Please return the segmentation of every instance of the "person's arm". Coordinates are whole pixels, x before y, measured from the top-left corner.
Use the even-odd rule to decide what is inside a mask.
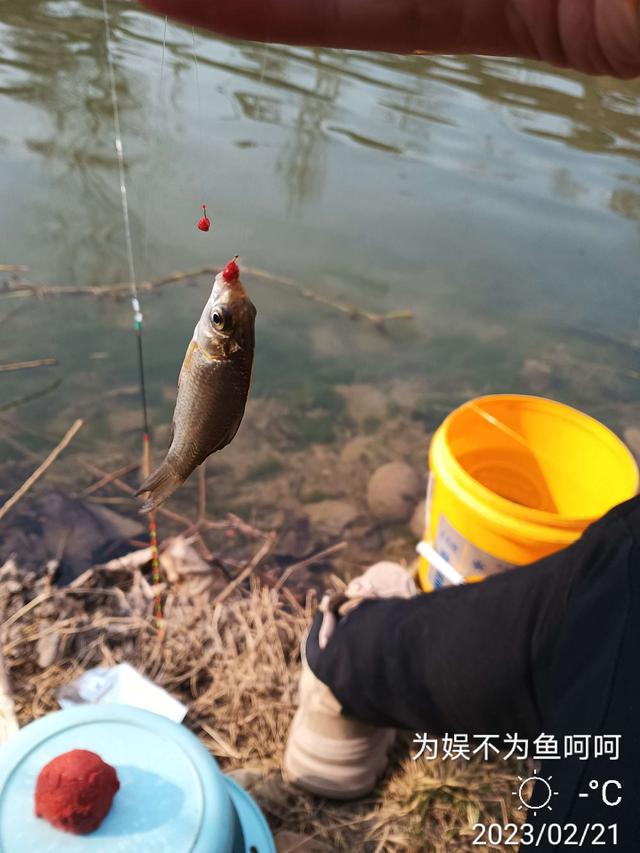
[[[508,55],[536,59],[594,74],[610,74],[623,78],[640,75],[640,0],[140,0],[155,11],[222,34],[251,40],[408,53],[415,51]]]

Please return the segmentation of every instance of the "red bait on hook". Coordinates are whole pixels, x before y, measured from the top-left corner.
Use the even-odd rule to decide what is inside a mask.
[[[202,203],[203,215],[198,222],[197,226],[199,230],[207,232],[210,228],[211,224],[210,220],[207,215],[206,210],[206,205]]]
[[[225,267],[223,270],[222,275],[225,282],[230,283],[236,281],[239,277],[240,272],[237,263],[238,255],[236,255]]]

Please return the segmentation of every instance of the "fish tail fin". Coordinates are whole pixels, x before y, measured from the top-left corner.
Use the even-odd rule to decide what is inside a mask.
[[[149,512],[155,509],[160,505],[182,484],[183,480],[172,468],[166,459],[152,474],[143,481],[136,493],[137,496],[143,493],[148,493],[145,502],[141,508],[140,512],[143,513]]]

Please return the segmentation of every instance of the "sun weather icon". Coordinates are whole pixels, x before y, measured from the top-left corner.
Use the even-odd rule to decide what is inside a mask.
[[[558,795],[558,792],[553,790],[551,782],[553,776],[543,777],[537,775],[537,770],[534,770],[533,775],[525,778],[518,776],[519,786],[516,791],[512,791],[512,795],[518,797],[520,801],[519,810],[526,808],[535,816],[543,809],[552,810],[551,801],[553,797]]]

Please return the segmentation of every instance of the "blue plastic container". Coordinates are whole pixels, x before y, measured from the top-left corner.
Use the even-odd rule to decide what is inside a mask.
[[[0,749],[0,852],[10,853],[150,853],[276,853],[273,838],[262,813],[251,797],[233,780],[226,778],[209,752],[187,728],[150,712],[122,705],[88,705],[51,714],[28,725]],[[77,836],[62,832],[34,815],[34,791],[39,770],[53,758],[72,749],[90,749],[116,769],[121,786],[114,799],[111,810],[99,828],[89,835]]]

